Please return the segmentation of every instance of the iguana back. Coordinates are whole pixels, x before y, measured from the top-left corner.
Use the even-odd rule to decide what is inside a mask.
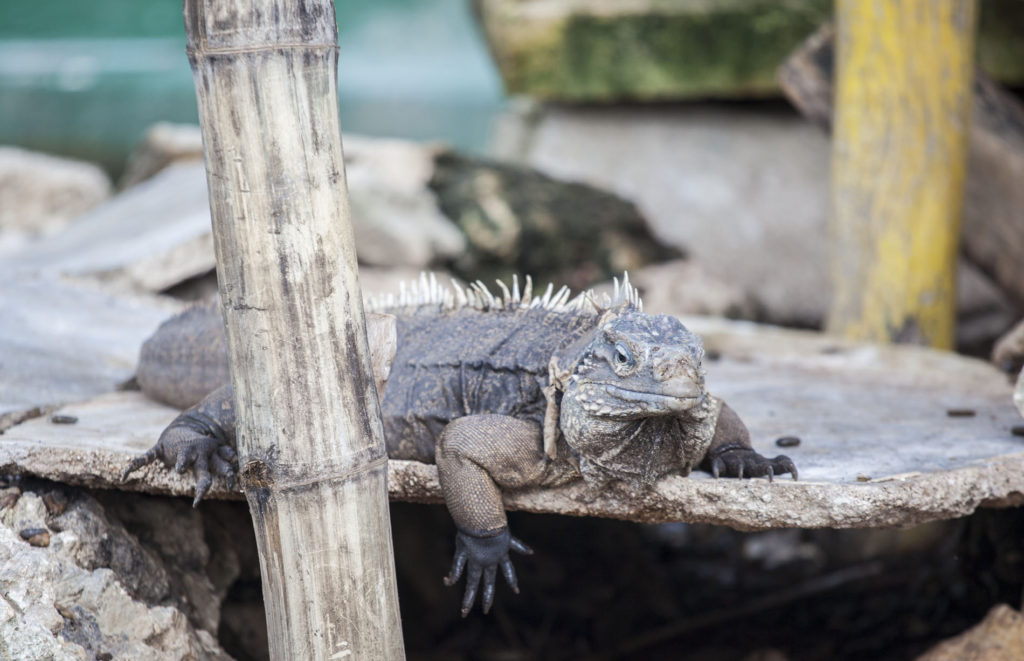
[[[548,365],[553,354],[592,330],[597,322],[597,315],[582,312],[525,307],[481,311],[470,307],[444,310],[422,306],[419,310],[397,312],[397,351],[382,401],[382,414],[389,456],[433,462],[436,443],[449,421],[466,415],[490,413],[543,422],[546,401],[541,390],[548,382]]]
[[[478,413],[494,413],[542,423],[546,403],[541,390],[548,382],[548,367],[552,354],[594,329],[598,315],[559,307],[497,306],[486,311],[471,306],[448,308],[435,304],[380,310],[396,315],[397,349],[381,404],[389,457],[433,462],[436,444],[444,427],[455,418]],[[216,302],[195,306],[163,323],[142,347],[137,375],[141,389],[148,397],[183,409],[193,405],[215,389],[230,382],[224,325]]]

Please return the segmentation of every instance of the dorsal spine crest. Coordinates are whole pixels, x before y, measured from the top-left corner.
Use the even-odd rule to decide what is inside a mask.
[[[590,288],[570,299],[570,289],[564,286],[557,290],[549,283],[543,295],[534,297],[532,278],[528,275],[524,277],[521,291],[518,276],[513,274],[511,287],[501,280],[496,280],[499,291],[498,295],[490,291],[486,284],[478,280],[464,287],[452,278],[450,287],[439,284],[435,274],[422,272],[418,280],[400,282],[398,295],[391,294],[381,297],[366,295],[365,308],[373,312],[392,312],[413,311],[423,308],[442,310],[454,310],[465,308],[487,311],[513,310],[519,308],[539,308],[562,312],[600,313],[615,307],[631,308],[642,311],[643,305],[638,291],[629,281],[628,272],[624,273],[621,282],[617,277],[613,279],[613,292],[598,294]]]

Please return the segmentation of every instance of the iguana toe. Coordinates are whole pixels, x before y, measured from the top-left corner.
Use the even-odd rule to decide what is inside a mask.
[[[514,567],[509,559],[505,558],[501,564],[502,572],[505,580],[515,594],[519,594],[519,590],[516,573]]]
[[[464,571],[468,556],[467,552],[463,549],[458,549],[453,559],[453,563],[449,574],[444,577],[443,582],[446,587],[451,587],[460,579]]]
[[[475,601],[477,591],[483,571],[481,565],[474,563],[470,563],[468,567],[466,588],[461,605],[461,614],[463,618],[467,617]]]
[[[793,480],[798,480],[798,471],[793,461],[785,455],[778,455],[772,462],[779,468],[779,472],[782,473],[789,472],[792,476]]]
[[[136,457],[131,461],[121,476],[121,481],[123,482],[127,480],[131,473],[146,465],[151,463],[158,457],[157,447],[155,446],[143,454]]]
[[[488,614],[493,604],[494,597],[497,566],[492,565],[485,568],[483,574],[482,610],[484,614]]]

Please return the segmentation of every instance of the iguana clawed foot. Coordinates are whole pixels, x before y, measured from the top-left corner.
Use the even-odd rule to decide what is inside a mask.
[[[122,476],[123,481],[133,472],[159,458],[167,466],[173,466],[178,473],[182,473],[191,466],[196,479],[196,488],[193,507],[197,506],[212,485],[212,474],[226,477],[230,488],[234,488],[236,452],[227,440],[214,429],[210,429],[192,419],[179,416],[161,435],[157,443],[148,451],[132,460]]]
[[[493,603],[497,571],[500,567],[506,582],[515,594],[519,593],[515,570],[509,557],[509,551],[513,550],[530,556],[534,551],[512,535],[506,526],[493,536],[481,537],[458,531],[456,535],[456,550],[451,570],[444,580],[446,586],[454,586],[466,569],[467,579],[466,588],[461,607],[461,616],[466,617],[474,604],[481,579],[483,579],[482,607],[484,614],[488,613]]]
[[[711,473],[716,479],[721,476],[742,478],[767,476],[771,482],[776,474],[790,473],[794,480],[798,479],[798,471],[793,461],[785,455],[779,455],[772,459],[765,457],[748,447],[723,448],[709,456]]]

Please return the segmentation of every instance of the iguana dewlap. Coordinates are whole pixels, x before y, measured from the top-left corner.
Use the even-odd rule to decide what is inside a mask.
[[[563,484],[580,478],[600,483],[616,479],[645,487],[668,473],[686,474],[700,465],[718,476],[752,477],[797,472],[793,462],[783,455],[769,460],[752,450],[747,430],[732,409],[705,391],[702,341],[673,317],[645,314],[628,281],[599,303],[590,291],[568,302],[568,290],[533,298],[529,282],[520,294],[517,281],[498,298],[478,283],[467,290],[442,288],[423,278],[421,285],[380,307],[395,316],[395,353],[380,402],[389,457],[436,463],[445,501],[458,529],[454,563],[446,582],[453,583],[467,570],[468,578],[462,614],[471,609],[482,577],[484,611],[492,604],[496,572],[500,569],[515,591],[516,581],[508,550],[530,551],[509,534],[502,498],[503,491]],[[211,473],[234,477],[234,404],[228,373],[225,334],[218,307],[209,304],[190,309],[165,322],[142,348],[137,376],[144,393],[162,402],[187,408],[162,434],[155,447],[132,462],[125,475],[158,457],[181,472],[191,465],[197,477],[196,503],[210,487]],[[387,351],[377,350],[378,385],[387,371]]]

